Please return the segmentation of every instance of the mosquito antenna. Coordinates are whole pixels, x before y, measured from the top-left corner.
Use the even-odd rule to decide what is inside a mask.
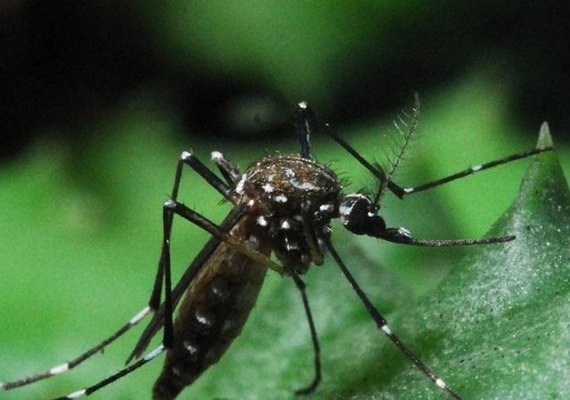
[[[347,142],[344,139],[337,135],[331,127],[329,123],[324,123],[322,126],[324,132],[343,148],[365,168],[370,172],[378,179],[382,186],[386,180],[387,187],[400,199],[405,195],[404,190],[386,178],[386,174],[382,168],[378,165],[373,165],[360,154]]]
[[[396,171],[402,162],[405,154],[407,151],[412,140],[415,135],[420,113],[420,104],[419,95],[415,92],[414,97],[413,117],[407,133],[406,132],[404,141],[389,171],[385,175],[384,180],[381,180],[380,186],[374,198],[373,203],[376,209],[378,205],[386,189],[391,182]],[[397,122],[393,122],[395,126],[401,134],[404,134]],[[400,118],[401,123],[407,126],[407,124]]]
[[[391,330],[386,319],[382,316],[360,287],[338,254],[327,236],[323,234],[322,239],[345,277],[357,295],[376,324],[377,328],[383,332],[413,364],[437,386],[451,398],[455,400],[461,400],[461,397],[457,394],[433,371],[416,356]]]
[[[309,120],[313,117],[313,113],[306,102],[301,102],[297,104],[296,116],[296,120],[295,124],[298,138],[300,146],[300,153],[301,157],[308,159],[312,159],[311,151],[310,138],[311,128]]]

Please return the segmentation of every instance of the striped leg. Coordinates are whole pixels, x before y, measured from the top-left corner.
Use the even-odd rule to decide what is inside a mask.
[[[241,178],[241,174],[237,167],[225,158],[221,152],[217,151],[213,151],[211,154],[211,160],[217,165],[220,172],[226,181],[229,186],[235,186]]]
[[[228,183],[226,184],[211,171],[197,158],[191,152],[183,151],[180,156],[177,165],[170,199],[163,208],[163,242],[158,266],[152,291],[149,302],[150,309],[155,313],[161,306],[161,297],[163,285],[165,289],[165,298],[163,306],[163,315],[161,323],[164,327],[163,343],[168,348],[173,341],[172,315],[177,299],[173,299],[172,290],[170,264],[170,238],[173,220],[173,214],[169,208],[168,203],[177,201],[184,165],[188,166],[196,172],[210,185],[231,202],[235,204],[237,200],[233,186],[233,178],[239,171],[218,152],[212,152],[211,159],[218,167]],[[136,353],[137,348],[145,342],[150,331],[146,330],[128,361],[130,361]],[[153,332],[148,340],[152,339]]]
[[[210,233],[217,239],[223,240],[227,244],[236,250],[245,254],[255,260],[260,264],[275,270],[281,274],[285,274],[283,268],[264,255],[250,248],[246,245],[237,241],[231,236],[225,232],[227,227],[219,227],[204,217],[185,206],[170,200],[165,203],[165,208],[169,209],[171,213],[179,215]],[[114,374],[86,388],[79,390],[55,400],[70,400],[85,397],[127,375],[151,361],[170,348],[164,343],[157,348],[133,363]],[[153,335],[143,335],[143,345],[138,345],[128,361],[132,360],[146,345]],[[314,326],[309,310],[308,313],[313,340],[316,340],[314,332]],[[180,283],[173,291],[173,298],[178,300]],[[164,302],[159,309],[162,314],[166,313]],[[204,263],[200,256],[194,260],[200,264]],[[239,208],[234,213],[237,215],[244,215]],[[320,366],[317,375],[318,376],[317,385],[320,378]],[[144,311],[148,314],[150,309],[148,306]],[[306,301],[306,297],[303,293],[304,304]],[[234,220],[230,225],[236,224]]]
[[[395,183],[391,178],[395,169],[402,160],[410,141],[414,136],[420,112],[420,105],[419,98],[416,93],[415,100],[415,104],[413,108],[412,122],[408,132],[404,134],[405,138],[404,145],[393,164],[391,171],[386,172],[379,165],[370,163],[347,142],[333,131],[328,123],[322,124],[323,131],[337,143],[342,147],[365,168],[371,172],[380,181],[380,189],[373,203],[377,205],[385,187],[393,193],[400,199],[410,194],[417,193],[445,184],[464,177],[508,163],[535,155],[547,151],[554,151],[553,146],[544,146],[514,154],[489,162],[472,166],[466,169],[450,175],[446,177],[412,187],[404,188]],[[544,124],[541,130],[546,129]],[[400,130],[397,124],[396,128]]]
[[[58,398],[53,400],[71,400],[86,397],[104,387],[133,372],[154,359],[165,351],[164,345],[161,345],[134,363],[120,370],[116,373],[91,386]]]
[[[163,342],[172,343],[172,320],[173,302],[171,290],[170,271],[170,236],[172,229],[173,218],[167,207],[163,207],[163,242],[161,253],[151,296],[150,295],[149,306],[153,311],[157,311],[161,304],[161,298],[163,283],[165,288],[165,300],[164,337]],[[171,193],[171,201],[177,201],[184,166],[187,165],[199,174],[203,179],[220,193],[228,200],[235,203],[236,200],[234,190],[225,183],[212,172],[197,158],[191,152],[185,151],[181,153],[176,169],[174,182]],[[232,166],[224,176],[230,175],[236,169]],[[223,172],[226,169],[218,163],[216,163]],[[226,163],[231,166],[230,162]]]
[[[418,369],[432,381],[435,385],[452,399],[457,400],[461,400],[461,397],[450,388],[447,385],[440,377],[417,357],[393,332],[390,328],[387,321],[379,312],[362,290],[332,245],[328,237],[324,236],[322,239],[344,275],[376,324],[378,329],[382,331],[398,348]]]
[[[554,151],[553,147],[549,146],[542,148],[537,148],[514,154],[508,156],[503,158],[482,164],[473,166],[461,171],[443,178],[430,182],[412,187],[404,188],[399,188],[403,194],[403,196],[427,190],[450,182],[467,176],[511,162],[529,157],[547,151]]]
[[[127,323],[110,336],[92,348],[72,360],[49,369],[43,372],[32,375],[13,381],[4,383],[0,383],[0,389],[4,390],[8,390],[31,384],[38,381],[49,378],[53,376],[61,374],[74,368],[88,359],[95,354],[104,350],[104,348],[116,340],[145,318],[145,317],[151,313],[151,309],[147,306],[130,319]]]
[[[160,308],[160,291],[164,274],[163,267],[164,261],[161,256],[161,260],[150,303],[150,305],[144,308],[135,315],[125,324],[113,334],[95,346],[71,360],[53,367],[45,371],[12,381],[8,382],[0,382],[0,390],[8,390],[28,385],[47,378],[64,373],[76,367],[94,355],[100,352],[113,342],[123,335],[147,316]],[[180,157],[177,167],[175,176],[175,180],[172,192],[172,196],[176,198],[178,194],[182,173],[183,166],[188,165],[226,198],[231,201],[233,200],[233,190],[209,170],[205,165],[189,152],[183,152]],[[227,159],[226,161],[220,153],[218,157],[211,156],[213,160],[225,176],[235,176],[237,170]],[[170,230],[171,224],[171,220],[168,227]]]

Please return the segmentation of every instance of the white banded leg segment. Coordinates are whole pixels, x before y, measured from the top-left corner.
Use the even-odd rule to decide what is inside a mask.
[[[436,385],[442,389],[445,389],[447,386],[445,382],[440,378],[437,378],[435,382]]]
[[[141,321],[152,312],[151,308],[147,306],[140,311],[129,320],[129,321],[113,334],[92,348],[72,360],[53,367],[43,372],[32,375],[13,381],[4,383],[0,385],[0,389],[4,390],[8,390],[23,386],[64,373],[74,368],[102,350],[116,340]]]
[[[213,151],[211,154],[211,160],[216,164],[220,171],[228,182],[228,184],[234,185],[238,182],[241,177],[241,174],[238,168],[225,158],[221,152],[217,151]]]
[[[129,323],[131,327],[137,324],[142,320],[151,312],[151,308],[147,306],[134,316],[129,322]]]
[[[69,370],[70,368],[69,363],[65,363],[58,366],[54,367],[49,370],[49,374],[53,376],[56,375],[63,373]]]
[[[157,347],[157,348],[150,352],[142,358],[143,361],[148,362],[157,357],[165,351],[163,344]]]
[[[87,396],[86,391],[87,390],[83,389],[70,394],[65,397],[68,399],[75,399]]]
[[[461,400],[461,397],[450,388],[446,384],[434,371],[430,368],[408,347],[402,342],[390,328],[385,318],[379,312],[358,284],[339,255],[335,248],[331,244],[330,239],[326,237],[322,238],[331,255],[347,280],[357,295],[376,324],[377,328],[382,331],[385,335],[412,363],[442,391],[450,398],[454,400]]]
[[[171,198],[175,200],[177,199],[182,173],[183,165],[187,165],[200,175],[203,179],[227,199],[232,200],[234,196],[229,186],[221,180],[196,157],[190,151],[183,151],[180,156],[175,175],[175,181],[173,187]]]
[[[548,147],[538,148],[518,153],[489,162],[472,166],[464,170],[440,179],[420,185],[414,187],[406,188],[403,191],[405,195],[419,192],[433,188],[450,182],[470,175],[508,163],[535,155],[540,153],[554,150],[552,146],[546,146]]]
[[[127,375],[133,372],[162,354],[165,350],[164,346],[160,345],[155,349],[148,353],[138,361],[120,370],[114,374],[102,380],[91,386],[58,398],[54,400],[71,400],[88,396],[97,391]]]
[[[443,380],[428,367],[406,346],[405,346],[393,332],[386,322],[379,327],[393,343],[394,342],[407,357],[414,362],[419,369],[433,381],[435,385],[448,394],[452,398],[456,400],[461,400],[460,396],[451,390]]]

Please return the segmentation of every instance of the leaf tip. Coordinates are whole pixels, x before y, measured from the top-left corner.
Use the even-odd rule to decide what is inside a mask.
[[[553,143],[551,134],[550,133],[549,126],[547,122],[543,122],[540,129],[537,144],[537,148],[541,149],[544,148],[549,148],[553,147]]]

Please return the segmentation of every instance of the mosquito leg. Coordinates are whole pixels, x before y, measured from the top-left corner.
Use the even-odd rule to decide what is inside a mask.
[[[183,151],[181,154],[177,167],[171,198],[175,200],[177,199],[178,191],[181,179],[183,166],[186,165],[190,167],[195,171],[208,183],[227,199],[231,201],[234,198],[233,189],[231,188],[221,180],[212,172],[197,158],[191,152]]]
[[[440,179],[412,187],[405,188],[400,186],[391,179],[393,171],[401,161],[407,146],[415,131],[420,110],[419,98],[416,96],[412,124],[406,137],[406,141],[400,155],[399,154],[393,166],[392,171],[386,173],[383,168],[376,164],[372,164],[368,161],[346,141],[337,134],[333,130],[328,123],[323,124],[325,133],[329,136],[342,147],[364,167],[372,173],[380,182],[380,189],[373,203],[377,205],[385,186],[398,197],[402,198],[407,195],[427,190],[470,175],[508,163],[544,152],[554,150],[553,146],[540,147],[507,156],[497,160],[470,167],[464,170]]]
[[[170,198],[175,201],[177,200],[180,185],[182,176],[183,167],[187,165],[195,171],[208,183],[226,198],[231,201],[234,201],[233,189],[228,186],[213,173],[197,158],[190,152],[185,151],[181,153],[177,166],[173,186]],[[170,234],[172,227],[172,219],[167,216],[163,215],[163,220],[164,224],[163,229],[164,234],[163,241],[163,247],[161,251],[161,255],[152,292],[149,303],[150,308],[155,311],[160,304],[162,285],[165,272],[165,257],[167,257]]]
[[[356,281],[332,245],[328,237],[323,235],[323,239],[326,246],[344,275],[355,292],[376,324],[378,329],[382,331],[398,348],[413,364],[439,388],[451,398],[455,400],[461,400],[461,397],[457,394],[433,371],[416,356],[391,330],[386,320],[368,298]]]
[[[223,154],[217,151],[211,152],[211,160],[217,165],[220,172],[226,181],[228,185],[234,187],[241,178],[242,176],[238,168],[223,156]]]
[[[275,270],[283,274],[284,272],[282,267],[263,254],[258,252],[224,232],[215,224],[203,216],[171,198],[163,206],[164,236],[160,266],[164,271],[165,296],[164,307],[164,328],[163,343],[166,349],[170,349],[174,343],[173,328],[173,305],[170,270],[170,237],[173,215],[176,214],[186,219],[222,240],[231,247],[254,260],[259,264]],[[161,305],[157,304],[155,310]]]
[[[172,227],[173,214],[169,211],[167,207],[163,207],[163,215],[164,237],[160,261],[160,266],[164,271],[164,284],[165,290],[164,313],[165,317],[164,321],[163,344],[167,349],[172,348],[174,342],[173,325],[173,306],[172,291],[171,274],[170,251],[170,239]],[[158,303],[154,310],[158,309],[159,305]]]
[[[165,351],[165,347],[161,345],[149,353],[139,360],[125,368],[93,385],[83,389],[58,398],[53,400],[70,400],[88,396],[102,388],[133,372],[157,357]]]
[[[301,157],[308,159],[312,159],[310,139],[310,135],[312,130],[310,120],[314,119],[314,115],[311,109],[306,102],[301,102],[297,104],[295,127],[296,125],[297,136],[300,146],[300,153]]]
[[[282,266],[274,262],[267,256],[253,249],[247,245],[237,240],[227,233],[225,233],[211,221],[195,211],[180,203],[170,200],[164,204],[165,208],[195,224],[226,243],[230,247],[239,252],[246,255],[258,263],[277,272],[282,275],[285,275],[286,273]]]
[[[144,308],[113,334],[92,348],[73,359],[67,362],[51,368],[43,372],[32,375],[13,381],[0,383],[0,390],[8,390],[23,386],[64,373],[74,368],[102,350],[120,337],[146,317],[158,309],[160,305],[160,291],[162,286],[163,276],[167,281],[168,293],[170,293],[170,267],[169,252],[170,234],[172,223],[172,214],[165,212],[163,217],[165,237],[163,241],[163,248],[153,292],[149,306]],[[232,189],[211,172],[207,167],[190,153],[183,152],[177,166],[176,174],[172,192],[173,197],[177,196],[181,178],[183,165],[188,165],[227,198],[231,196]],[[164,313],[168,315],[172,314],[172,299],[164,304]],[[172,339],[171,327],[165,327],[167,341]]]
[[[167,200],[165,207],[171,209],[172,214],[177,214],[210,233],[212,237],[192,262],[172,291],[172,307],[175,308],[191,281],[222,240],[237,251],[248,256],[260,264],[276,271],[281,275],[285,274],[284,268],[270,260],[271,259],[232,237],[228,233],[234,225],[238,223],[247,210],[247,206],[239,205],[228,215],[220,227],[182,204]],[[166,319],[165,304],[163,303],[158,308],[151,321],[145,329],[127,360],[127,364],[142,354],[155,334],[162,328]]]
[[[164,278],[167,289],[164,308],[165,320],[165,339],[167,347],[172,343],[172,305],[170,270],[170,236],[172,225],[172,213],[163,211],[163,227],[164,231],[163,246],[156,278],[149,306],[140,311],[127,323],[106,339],[71,361],[61,364],[43,372],[10,382],[0,383],[0,389],[7,390],[27,385],[65,372],[75,367],[103,349],[121,336],[137,324],[149,314],[156,311],[160,305],[160,294]],[[190,153],[183,152],[177,165],[172,194],[173,198],[177,197],[181,179],[183,166],[188,165],[227,198],[231,197],[232,189],[211,172],[205,165]]]
[[[313,392],[318,386],[321,380],[321,371],[320,348],[317,333],[306,293],[306,285],[297,274],[293,272],[291,275],[295,283],[301,294],[304,308],[309,326],[313,346],[314,352],[314,361],[315,375],[313,381],[306,387],[295,391],[295,395],[307,395]]]
[[[440,179],[416,186],[402,189],[405,196],[406,195],[416,193],[430,189],[450,182],[473,174],[521,159],[523,159],[547,151],[554,151],[553,147],[549,146],[542,148],[538,148],[518,153],[496,160],[478,165],[472,166],[464,170]]]
[[[172,291],[172,305],[175,309],[177,305],[193,279],[218,246],[220,242],[217,236],[212,236],[192,261]],[[127,365],[135,358],[141,357],[143,352],[145,351],[154,335],[163,327],[165,316],[164,302],[159,307],[143,332],[126,362]],[[227,233],[241,219],[245,212],[246,206],[236,206],[224,220],[220,226],[221,233]]]
[[[128,321],[128,322],[110,336],[92,348],[73,359],[67,362],[51,368],[43,372],[32,375],[10,382],[0,383],[0,389],[4,390],[8,390],[28,385],[41,380],[64,373],[74,368],[102,350],[144,319],[151,311],[149,307],[145,307]]]
[[[382,185],[386,180],[386,173],[380,166],[372,164],[368,161],[346,141],[335,132],[330,126],[327,122],[324,126],[324,132],[342,147],[363,166],[377,178]],[[405,194],[402,188],[397,185],[392,181],[388,181],[387,186],[397,197],[402,198]]]
[[[161,293],[164,282],[165,291],[164,314],[164,343],[166,348],[170,348],[173,341],[172,315],[173,309],[173,305],[171,289],[170,252],[170,240],[172,228],[173,215],[168,207],[163,207],[163,241],[159,263],[151,296],[149,302],[149,306],[153,312],[159,308],[161,301]],[[185,165],[189,166],[195,171],[208,183],[224,196],[228,200],[235,202],[235,197],[233,189],[228,186],[213,173],[197,158],[191,152],[182,152],[177,165],[174,182],[171,194],[171,200],[176,202],[182,177],[182,172]]]

